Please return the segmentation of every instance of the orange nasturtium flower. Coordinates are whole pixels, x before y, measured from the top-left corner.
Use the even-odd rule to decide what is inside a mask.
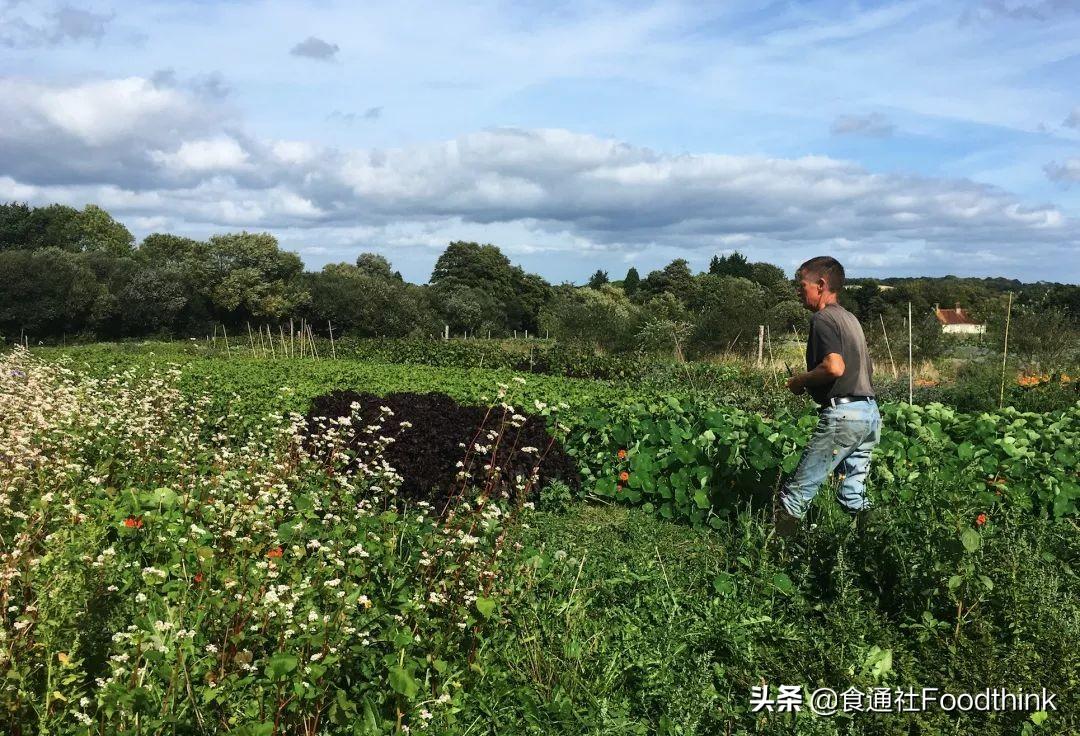
[[[130,516],[124,521],[124,525],[129,528],[142,528],[144,524],[141,518],[137,518],[132,516]]]
[[[619,449],[617,455],[620,460],[625,459],[627,456],[627,451],[624,449]]]
[[[629,478],[630,477],[628,472],[626,471],[622,471],[619,476],[619,479],[624,482],[626,482]]]
[[[984,525],[988,519],[987,515],[984,513],[980,513],[976,519],[976,525],[980,526]]]
[[[270,558],[280,558],[284,555],[281,546],[270,549],[265,555]]]
[[[204,580],[204,576],[203,573],[199,572],[195,574],[194,578],[194,582],[196,583],[200,583]]]

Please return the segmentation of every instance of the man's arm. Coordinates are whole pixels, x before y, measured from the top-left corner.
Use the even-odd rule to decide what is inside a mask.
[[[822,361],[813,370],[793,376],[787,380],[787,387],[796,395],[803,394],[807,386],[817,386],[827,384],[835,380],[844,374],[846,366],[842,356],[838,353],[828,353]]]

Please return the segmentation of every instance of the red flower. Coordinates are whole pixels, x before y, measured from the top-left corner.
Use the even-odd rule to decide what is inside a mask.
[[[270,549],[265,555],[270,558],[280,558],[284,555],[281,546]]]
[[[142,528],[144,524],[141,518],[138,518],[129,516],[124,522],[124,525],[129,528]]]
[[[617,455],[620,460],[625,459],[627,456],[627,451],[624,449],[619,449]]]
[[[630,477],[628,471],[624,471],[620,473],[619,478],[621,481],[626,482],[629,478]]]
[[[984,525],[988,519],[987,515],[984,513],[980,513],[976,519],[976,525],[980,526]]]
[[[195,574],[194,578],[194,582],[197,583],[201,583],[204,579],[204,575],[200,572],[199,572]]]

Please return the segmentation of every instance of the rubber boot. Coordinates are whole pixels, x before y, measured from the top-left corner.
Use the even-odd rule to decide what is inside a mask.
[[[857,532],[860,536],[864,535],[875,522],[877,514],[875,508],[870,507],[860,510],[854,514],[855,527]]]
[[[789,514],[782,505],[778,505],[774,517],[774,532],[777,537],[786,539],[792,537],[798,530],[801,520]]]

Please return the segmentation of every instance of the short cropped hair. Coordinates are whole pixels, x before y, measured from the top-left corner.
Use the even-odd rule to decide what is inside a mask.
[[[845,272],[841,263],[831,256],[819,256],[808,260],[801,265],[798,270],[804,277],[809,276],[816,278],[824,278],[832,292],[839,293],[843,287],[845,279]]]

